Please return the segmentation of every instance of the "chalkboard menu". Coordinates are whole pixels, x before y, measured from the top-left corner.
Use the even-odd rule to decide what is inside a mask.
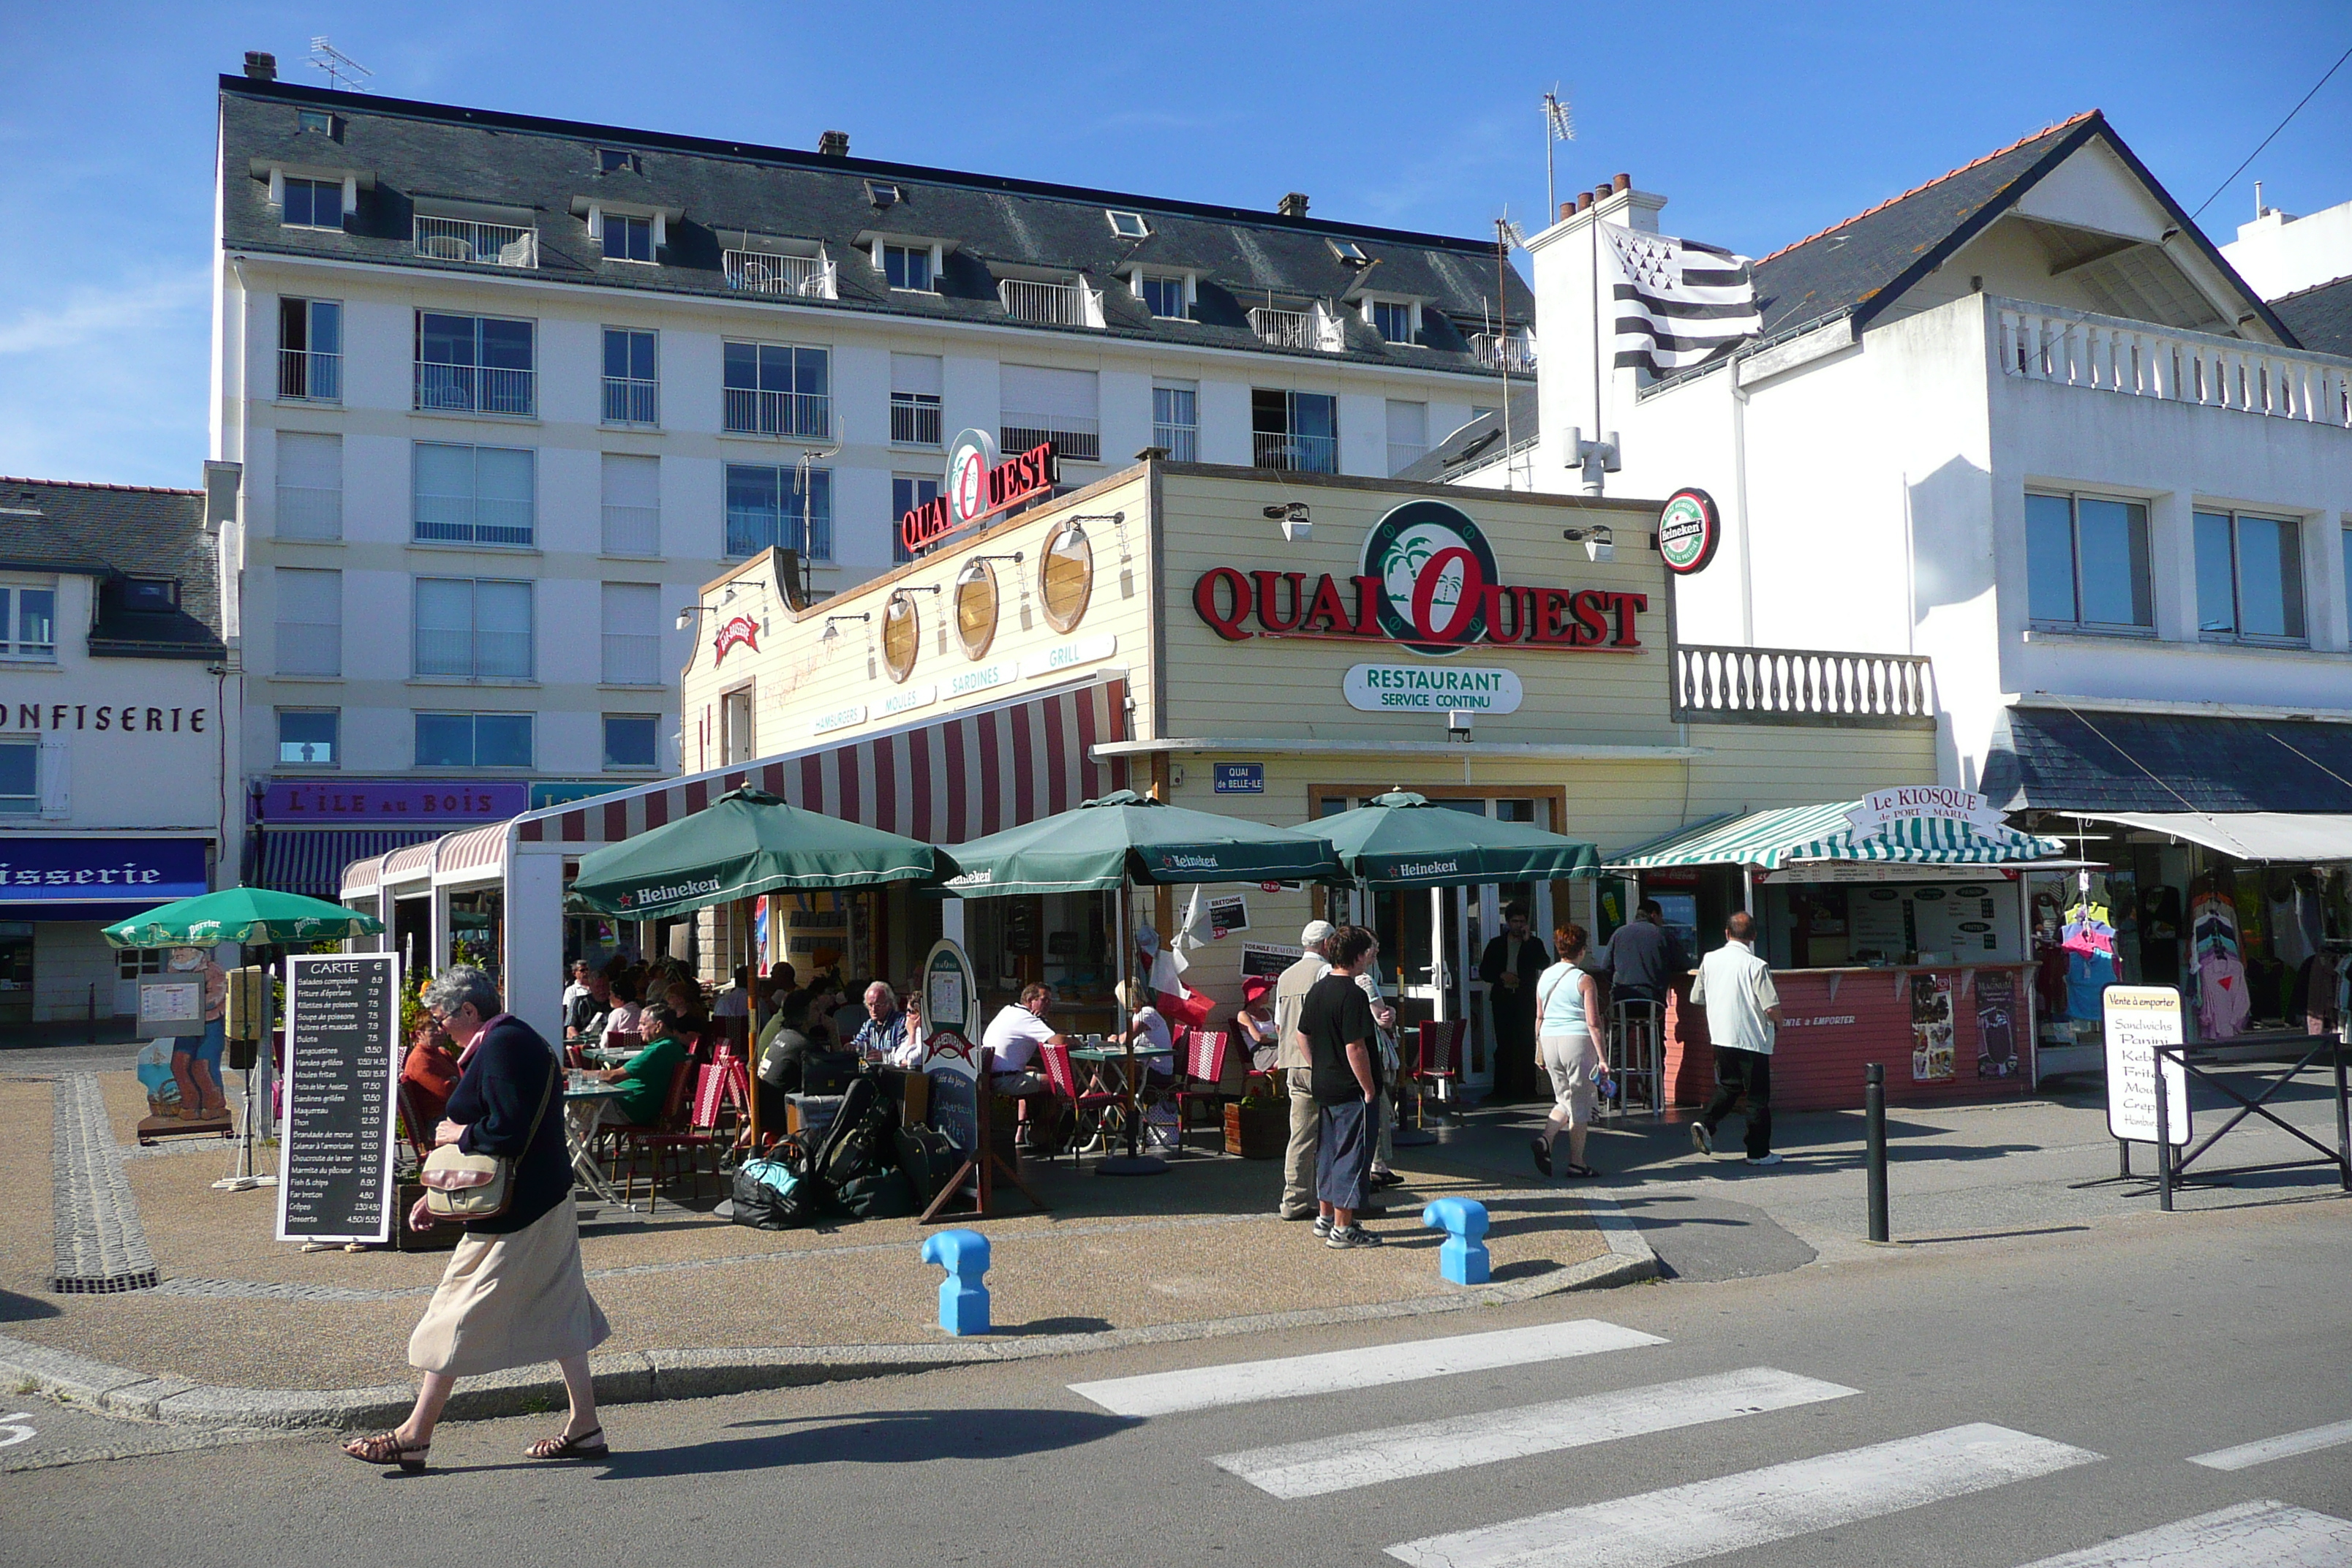
[[[285,1104],[278,1187],[278,1240],[385,1241],[394,1220],[394,1154],[395,1091],[399,1065],[399,961],[395,954],[292,955],[287,961],[289,1049],[284,1066]]]

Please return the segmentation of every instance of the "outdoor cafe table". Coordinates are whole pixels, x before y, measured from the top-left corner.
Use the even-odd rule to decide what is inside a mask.
[[[1150,1058],[1173,1059],[1173,1048],[1147,1046],[1131,1047],[1093,1046],[1072,1047],[1069,1055],[1073,1063],[1084,1062],[1095,1068],[1098,1078],[1104,1068],[1115,1066],[1118,1068],[1115,1090],[1120,1094],[1128,1115],[1141,1116],[1139,1097]],[[1147,1135],[1150,1130],[1144,1127],[1139,1131]]]
[[[634,1210],[610,1185],[593,1155],[593,1139],[603,1107],[626,1091],[620,1086],[590,1079],[573,1079],[567,1082],[564,1096],[566,1142],[577,1179],[602,1201]]]

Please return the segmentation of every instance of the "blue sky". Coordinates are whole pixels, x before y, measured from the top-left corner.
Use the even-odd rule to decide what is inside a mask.
[[[1539,95],[1556,82],[1573,103],[1580,140],[1559,150],[1560,186],[1570,192],[1622,170],[1668,199],[1664,228],[1759,255],[2084,109],[2097,106],[2187,208],[2201,203],[2352,40],[2352,9],[2340,4],[1685,5],[1679,6],[1222,4],[1001,6],[572,4],[57,5],[0,0],[0,49],[10,89],[0,106],[0,190],[16,242],[0,251],[0,474],[192,486],[205,453],[215,81],[251,47],[274,50],[286,78],[323,81],[302,62],[315,33],[373,68],[375,93],[807,148],[822,128],[848,130],[856,154],[1265,208],[1292,188],[1310,193],[1315,216],[1458,234],[1485,234],[1505,208],[1534,229],[1545,201]],[[2272,203],[2302,213],[2352,198],[2352,67],[2346,68],[2204,216],[2218,243],[2250,215],[2255,177]]]

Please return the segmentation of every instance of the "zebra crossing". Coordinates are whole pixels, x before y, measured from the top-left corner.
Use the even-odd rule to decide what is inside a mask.
[[[1988,1422],[1969,1422],[1609,1500],[1397,1542],[1385,1555],[1412,1568],[1676,1568],[2107,1461],[2099,1452]],[[1297,1501],[1672,1431],[1711,1427],[1775,1412],[1849,1401],[1865,1391],[1767,1366],[1745,1366],[1560,1399],[1214,1454],[1207,1463],[1276,1500]],[[1071,1391],[1114,1415],[1142,1418],[1226,1410],[1283,1399],[1349,1394],[1419,1380],[1645,1351],[1668,1341],[1594,1319],[1384,1346],[1239,1363],[1069,1384]],[[2126,1568],[2137,1564],[2190,1564],[2203,1568],[2352,1568],[2352,1521],[2265,1497],[2173,1521],[2020,1568]],[[2352,1442],[2349,1421],[2185,1458],[2210,1470],[2231,1472]]]

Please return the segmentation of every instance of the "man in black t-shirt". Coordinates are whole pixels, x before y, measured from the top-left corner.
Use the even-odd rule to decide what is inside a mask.
[[[1341,927],[1330,940],[1331,972],[1309,989],[1300,1006],[1298,1029],[1308,1046],[1311,1091],[1318,1105],[1317,1194],[1319,1212],[1315,1228],[1335,1250],[1376,1246],[1381,1241],[1357,1223],[1358,1211],[1365,1207],[1376,1132],[1372,1121],[1375,1102],[1382,1089],[1376,1048],[1377,1023],[1356,974],[1374,960],[1378,946],[1371,932],[1360,927]]]

